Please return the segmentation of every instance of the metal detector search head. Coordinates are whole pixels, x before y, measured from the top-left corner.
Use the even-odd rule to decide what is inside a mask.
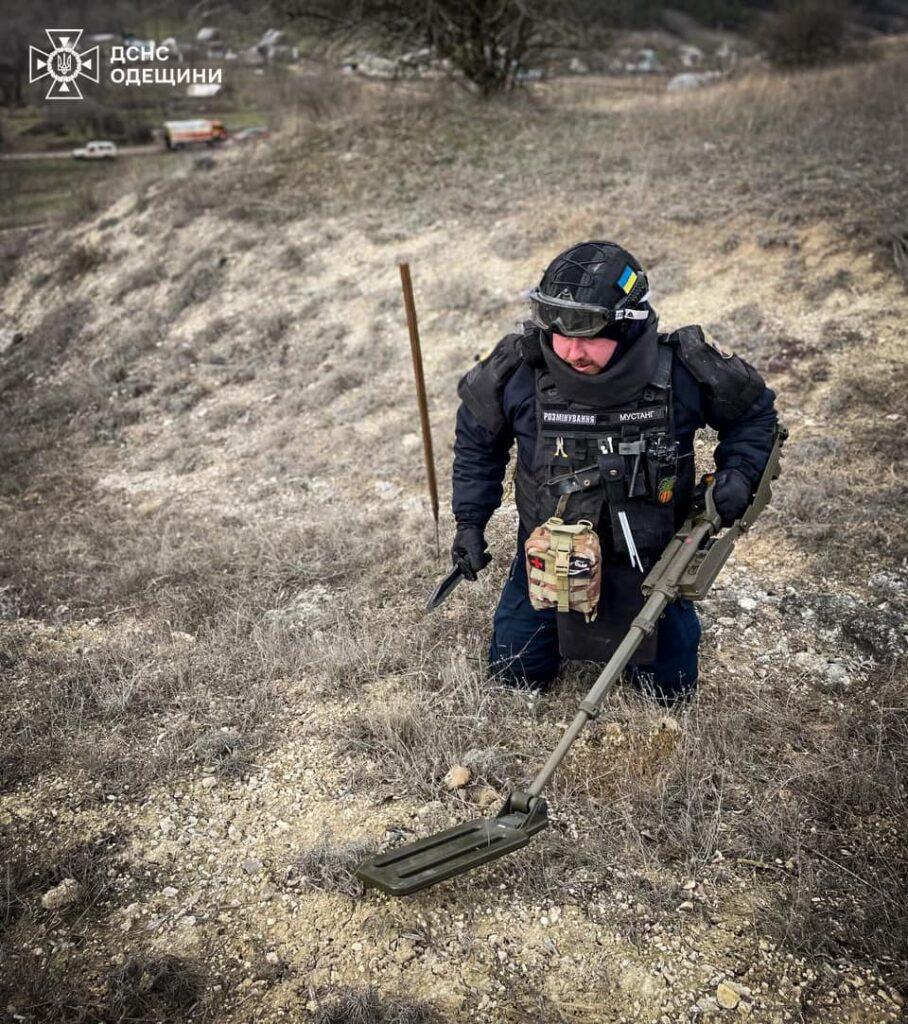
[[[539,797],[530,797],[524,793],[512,793],[496,817],[489,819],[477,819],[362,861],[356,875],[365,885],[395,896],[408,895],[469,871],[485,863],[514,852],[527,844],[533,836],[548,824],[546,801]]]

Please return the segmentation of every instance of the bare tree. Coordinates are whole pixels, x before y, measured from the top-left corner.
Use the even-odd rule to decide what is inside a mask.
[[[285,16],[320,26],[329,34],[342,34],[357,26],[366,26],[399,44],[432,47],[439,57],[446,60],[484,97],[512,89],[517,82],[518,74],[535,41],[535,30],[546,7],[540,0],[387,0],[339,3],[335,0],[275,0],[274,8]]]

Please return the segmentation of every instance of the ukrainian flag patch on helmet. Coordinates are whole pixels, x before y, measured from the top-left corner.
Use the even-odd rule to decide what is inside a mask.
[[[637,275],[630,265],[626,265],[617,283],[620,288],[627,294],[629,294],[637,280]]]

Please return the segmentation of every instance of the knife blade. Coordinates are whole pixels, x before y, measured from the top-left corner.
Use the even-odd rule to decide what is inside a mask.
[[[455,566],[453,570],[444,578],[440,582],[436,587],[430,596],[425,606],[425,610],[430,611],[438,607],[448,596],[455,587],[465,578],[460,566]]]

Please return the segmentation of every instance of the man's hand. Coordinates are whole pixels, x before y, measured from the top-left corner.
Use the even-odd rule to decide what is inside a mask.
[[[718,472],[715,477],[713,497],[717,512],[722,516],[722,525],[726,527],[730,526],[743,515],[750,503],[752,492],[751,484],[744,475],[735,469],[726,469]]]
[[[458,524],[451,551],[453,565],[459,567],[466,581],[475,581],[479,572],[487,566],[491,560],[482,529],[474,524]]]

